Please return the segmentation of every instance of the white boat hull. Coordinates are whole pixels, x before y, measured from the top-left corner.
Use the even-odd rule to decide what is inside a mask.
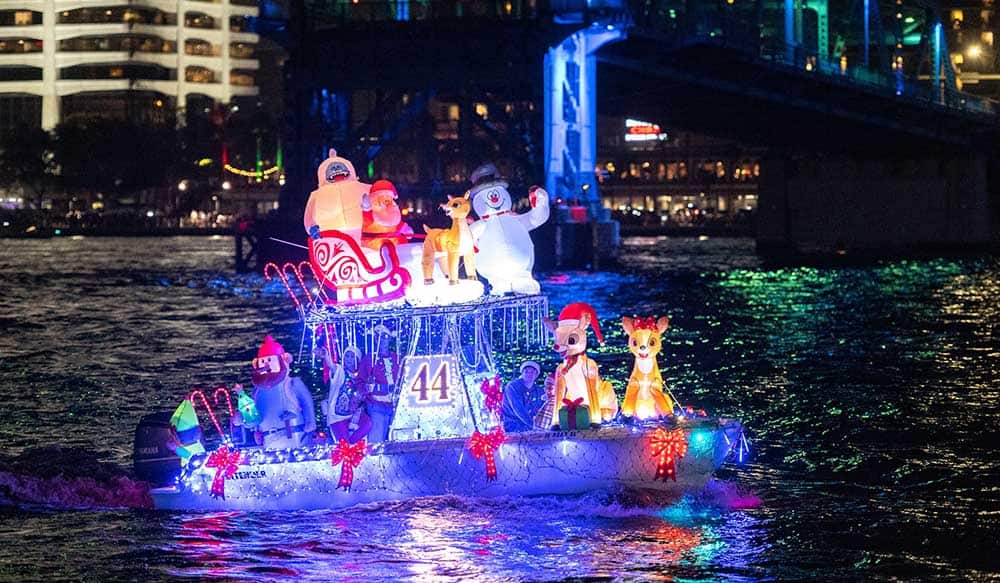
[[[478,497],[554,495],[569,495],[601,490],[623,489],[660,491],[666,497],[699,492],[739,441],[741,426],[737,421],[706,419],[680,423],[689,447],[686,454],[676,461],[676,481],[655,480],[657,461],[652,454],[650,440],[651,428],[615,427],[565,432],[534,432],[508,435],[495,455],[497,479],[487,480],[485,459],[476,459],[466,448],[466,439],[428,440],[381,444],[372,448],[355,470],[350,491],[338,487],[343,466],[332,466],[329,445],[301,449],[294,452],[302,461],[267,461],[263,458],[293,453],[244,450],[250,459],[240,465],[235,475],[225,481],[225,499],[211,495],[210,489],[217,470],[202,466],[189,471],[173,486],[152,490],[156,508],[187,510],[291,510],[347,507],[367,503],[440,495],[456,495]]]

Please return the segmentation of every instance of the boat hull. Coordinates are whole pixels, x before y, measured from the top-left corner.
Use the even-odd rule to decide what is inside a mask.
[[[224,485],[224,497],[212,496],[211,487],[217,469],[204,466],[204,457],[192,461],[192,466],[178,481],[177,485],[151,491],[155,506],[161,509],[196,510],[287,510],[340,508],[369,503],[439,495],[485,497],[583,494],[592,491],[621,489],[658,491],[665,497],[699,492],[738,443],[742,429],[738,422],[724,419],[697,419],[662,425],[667,432],[682,431],[687,444],[687,453],[675,461],[675,480],[656,479],[658,459],[653,455],[651,437],[658,428],[620,426],[565,432],[534,432],[509,434],[494,455],[497,478],[488,480],[485,459],[476,459],[466,447],[468,440],[463,438],[386,443],[373,446],[354,471],[350,489],[338,488],[343,468],[331,463],[332,446],[327,445],[288,451],[245,450],[242,462]]]

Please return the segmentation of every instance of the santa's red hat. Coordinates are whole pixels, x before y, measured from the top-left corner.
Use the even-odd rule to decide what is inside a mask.
[[[599,323],[595,309],[589,304],[582,302],[575,302],[564,307],[560,313],[558,324],[560,327],[565,326],[578,326],[584,314],[589,316],[591,325],[600,344],[604,344],[603,336],[600,330]]]
[[[394,185],[391,181],[383,179],[379,179],[372,186],[370,190],[371,193],[382,191],[388,191],[392,193],[393,199],[398,199],[398,194],[396,189]]]
[[[262,358],[270,356],[283,356],[286,352],[281,345],[273,339],[272,335],[267,335],[264,340],[258,351],[257,358]]]

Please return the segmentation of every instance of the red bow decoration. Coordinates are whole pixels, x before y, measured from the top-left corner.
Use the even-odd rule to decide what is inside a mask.
[[[497,472],[494,453],[505,440],[505,436],[501,427],[498,427],[488,434],[482,434],[477,429],[468,441],[466,446],[477,460],[485,457],[487,481],[496,480]]]
[[[343,487],[345,491],[349,491],[353,483],[353,474],[354,468],[358,467],[362,461],[365,455],[366,443],[364,439],[352,445],[345,439],[341,439],[335,448],[331,450],[331,465],[335,466],[342,463],[342,469],[340,478],[337,488]]]
[[[652,455],[657,459],[657,468],[654,480],[661,479],[665,482],[669,478],[676,482],[675,462],[678,458],[683,457],[686,453],[688,446],[683,430],[677,429],[667,433],[661,426],[651,436]]]
[[[574,415],[577,408],[582,405],[583,401],[583,397],[579,397],[571,401],[567,397],[562,400],[563,405],[567,408],[567,414]]]
[[[654,331],[658,331],[656,318],[652,316],[646,317],[636,317],[634,321],[633,328],[637,330],[640,329],[644,329]]]
[[[486,397],[485,404],[486,408],[499,414],[501,409],[502,399],[502,389],[499,376],[497,376],[491,381],[488,379],[484,380],[481,386],[481,390]]]
[[[227,445],[223,445],[210,455],[208,459],[205,463],[205,467],[216,468],[216,472],[211,487],[211,495],[216,498],[220,498],[225,499],[225,480],[232,477],[236,472],[241,462],[241,455],[239,450],[230,451]]]

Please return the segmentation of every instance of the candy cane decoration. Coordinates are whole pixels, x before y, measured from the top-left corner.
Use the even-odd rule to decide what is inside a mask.
[[[222,430],[220,425],[204,393],[200,390],[196,389],[190,393],[189,398],[192,403],[192,407],[196,406],[195,396],[200,397],[203,404],[204,408],[208,413],[221,438],[225,439],[225,434]]]
[[[287,277],[282,268],[272,262],[268,262],[264,268],[264,276],[269,282],[274,276],[281,280],[287,292],[292,299],[296,306],[297,310],[302,311],[302,306],[296,294],[288,283]],[[275,272],[275,276],[269,275],[269,268]]]

